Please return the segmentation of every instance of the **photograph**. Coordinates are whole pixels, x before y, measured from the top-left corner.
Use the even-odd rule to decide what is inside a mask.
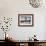
[[[18,14],[18,26],[33,26],[33,24],[34,22],[33,23],[34,19],[33,21],[34,17],[33,14]]]

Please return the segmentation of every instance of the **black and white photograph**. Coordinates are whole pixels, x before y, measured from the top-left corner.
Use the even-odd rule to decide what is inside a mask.
[[[33,20],[34,22],[33,18],[34,20],[33,14],[18,14],[18,26],[33,26]]]

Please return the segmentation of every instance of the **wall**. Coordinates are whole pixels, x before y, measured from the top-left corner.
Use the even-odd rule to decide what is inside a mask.
[[[10,31],[7,32],[11,34],[9,35],[13,35],[11,36],[15,38],[14,39],[16,38],[18,40],[26,40],[30,38],[28,37],[32,37],[35,33],[37,35],[37,39],[41,40],[45,40],[46,39],[45,36],[46,32],[45,34],[45,20],[44,22],[45,18],[46,12],[45,14],[46,10],[46,6],[41,7],[39,8],[35,8],[31,7],[28,0],[0,0],[0,18],[5,16],[8,17],[12,17],[13,19],[12,25]],[[34,26],[32,27],[18,27],[18,14],[34,14]],[[0,35],[2,35],[2,32],[4,35],[3,31],[0,31]],[[0,36],[0,39],[4,39],[4,37]]]

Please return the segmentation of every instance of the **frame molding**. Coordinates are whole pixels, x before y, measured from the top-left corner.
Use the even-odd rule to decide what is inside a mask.
[[[18,14],[18,26],[23,27],[33,27],[34,25],[34,14]],[[32,16],[32,21],[31,19],[32,24],[30,25],[21,25],[20,22],[20,16]]]

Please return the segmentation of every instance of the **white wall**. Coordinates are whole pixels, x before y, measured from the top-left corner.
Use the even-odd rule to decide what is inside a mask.
[[[45,36],[46,36],[45,33],[46,35],[45,30],[45,19],[46,11],[46,7],[45,9],[46,6],[43,7],[37,8],[30,7],[32,6],[30,5],[28,0],[0,0],[0,17],[6,16],[7,17],[12,17],[13,19],[12,26],[10,30],[11,31],[8,31],[10,34],[18,40],[26,40],[30,37],[31,37],[35,34],[36,34],[38,39],[41,40],[45,40],[46,39]],[[32,27],[18,27],[18,14],[34,14],[34,26]],[[0,35],[3,35],[1,33],[3,32],[1,31],[0,30]],[[1,39],[4,37],[0,36],[0,40]]]

